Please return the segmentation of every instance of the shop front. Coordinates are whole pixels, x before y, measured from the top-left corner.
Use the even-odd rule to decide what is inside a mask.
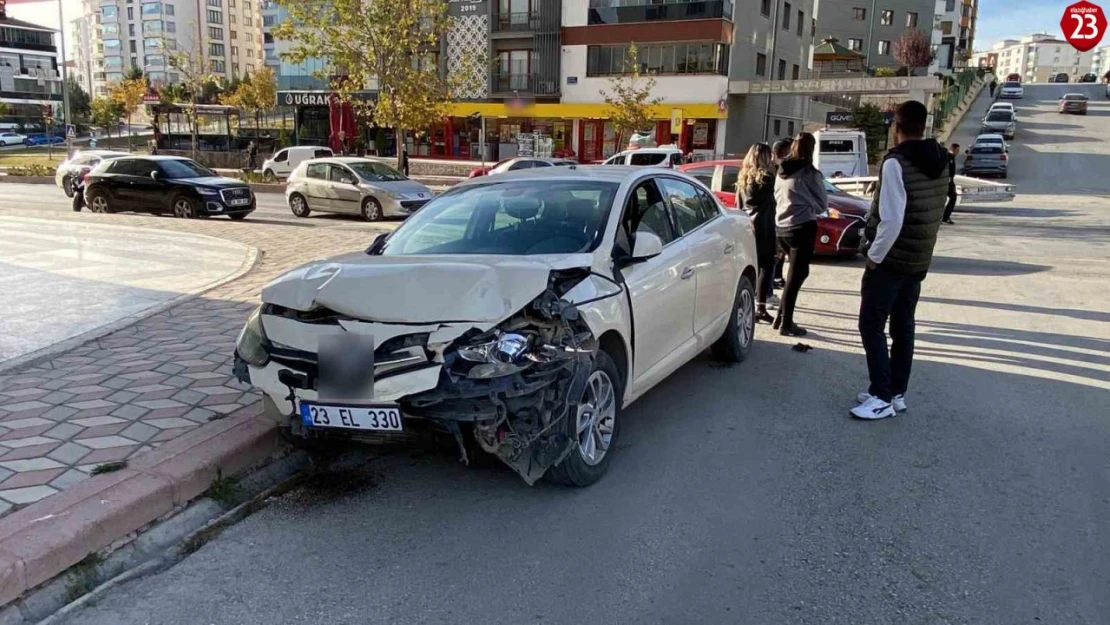
[[[341,102],[333,91],[316,91],[278,91],[277,96],[277,105],[294,109],[294,144],[327,146],[337,152],[351,152],[364,150],[375,136],[375,128],[357,123],[352,104]],[[365,101],[372,101],[376,96],[375,92],[364,91],[355,93],[356,98]]]
[[[677,121],[669,119],[657,120],[651,132],[650,142],[657,146],[674,145],[685,154],[692,154],[696,157],[711,157],[717,153],[716,143],[718,119],[682,119]],[[580,162],[596,162],[604,160],[628,147],[630,136],[626,133],[620,137],[611,121],[603,119],[586,119],[580,121],[579,130]]]

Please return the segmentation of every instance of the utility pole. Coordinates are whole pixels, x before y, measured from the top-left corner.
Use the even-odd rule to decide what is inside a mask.
[[[870,70],[870,57],[873,46],[873,35],[874,19],[877,7],[877,0],[872,0],[870,9],[867,39],[865,43],[866,50],[865,55],[865,71]]]
[[[768,69],[771,79],[775,80],[775,66],[776,62],[775,58],[777,46],[777,40],[779,28],[779,20],[781,0],[775,0],[775,5],[773,11],[772,24],[771,45]],[[770,123],[771,93],[767,94],[765,103],[763,136],[762,140],[766,143],[768,139]]]
[[[63,104],[63,116],[64,120],[63,129],[67,137],[67,156],[72,148],[72,141],[68,135],[68,127],[72,122],[70,111],[70,100],[68,90],[68,82],[66,68],[65,29],[65,25],[63,9],[63,0],[58,0],[59,33],[60,55],[61,62],[59,65],[62,84]]]

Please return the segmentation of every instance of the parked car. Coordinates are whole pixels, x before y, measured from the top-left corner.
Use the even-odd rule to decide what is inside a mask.
[[[18,145],[23,144],[27,137],[23,135],[13,132],[2,132],[0,135],[0,146]]]
[[[362,215],[367,221],[377,221],[385,217],[408,216],[422,207],[434,197],[434,192],[424,185],[407,177],[395,169],[376,160],[352,158],[318,158],[303,162],[289,177],[286,189],[286,198],[292,212],[299,217],[307,217],[313,211]]]
[[[1098,79],[1097,75],[1093,73],[1088,73],[1082,76],[1078,82],[1083,83],[1097,83]]]
[[[36,134],[27,136],[23,139],[23,144],[28,147],[46,145],[51,144],[55,145],[65,143],[65,137],[61,135]]]
[[[1005,179],[1008,174],[1008,161],[1009,157],[1005,147],[995,143],[980,143],[972,146],[965,151],[965,158],[961,174],[968,176],[995,176]]]
[[[1069,78],[1068,74],[1060,72],[1050,77],[1049,82],[1060,83],[1069,83]]]
[[[223,215],[235,220],[241,220],[256,209],[255,197],[249,186],[240,180],[223,177],[190,159],[170,156],[154,156],[134,157],[128,156],[105,161],[85,176],[85,202],[92,212],[101,213],[132,211],[159,213],[170,213],[179,218],[193,218]]]
[[[657,147],[655,148],[642,148],[623,151],[605,160],[603,165],[625,165],[642,167],[647,166],[673,168],[682,165],[684,161],[682,153],[677,147]]]
[[[990,133],[986,134],[980,134],[973,141],[972,146],[989,144],[1000,145],[1003,149],[1004,152],[1009,152],[1009,147],[1003,135],[995,133]]]
[[[473,168],[467,177],[473,178],[484,175],[490,175],[525,169],[558,166],[568,166],[577,164],[575,160],[560,158],[532,157],[515,157],[504,159],[493,165],[486,167]]]
[[[1012,81],[1008,81],[1003,83],[999,91],[999,99],[1023,99],[1024,91],[1022,84],[1020,82]]]
[[[1006,78],[1006,82],[1014,82],[1021,83],[1021,75],[1018,73],[1009,73]]]
[[[988,113],[992,111],[998,110],[1007,111],[1013,114],[1016,120],[1016,115],[1017,111],[1013,103],[1007,102],[997,102],[992,104],[988,110]]]
[[[1058,103],[1058,113],[1064,114],[1066,113],[1086,115],[1088,110],[1088,96],[1078,93],[1069,93],[1061,97]]]
[[[302,162],[316,158],[327,158],[333,156],[333,152],[330,148],[318,146],[295,146],[279,150],[271,157],[263,162],[262,168],[263,178],[270,180],[278,180],[287,178]]]
[[[866,215],[870,207],[870,202],[862,198],[846,193],[826,180],[825,185],[828,198],[827,214],[818,219],[817,243],[815,248],[816,254],[829,256],[840,255],[850,256],[858,253],[865,223]],[[679,170],[694,177],[710,189],[726,208],[737,211],[739,202],[736,188],[741,160],[721,160],[683,165]]]
[[[1004,111],[990,111],[984,118],[981,125],[980,134],[986,134],[995,133],[1002,134],[1006,139],[1010,140],[1014,139],[1016,132],[1016,120],[1012,112]]]
[[[59,165],[56,171],[55,184],[64,191],[67,197],[73,198],[75,183],[80,180],[83,175],[93,170],[104,161],[122,157],[130,155],[125,152],[119,152],[108,150],[85,150],[74,153],[70,159]]]
[[[379,236],[368,250],[306,264],[275,279],[261,291],[262,305],[249,317],[237,341],[233,369],[237,378],[264,393],[264,415],[276,421],[290,439],[322,445],[341,438],[398,440],[414,432],[437,430],[456,438],[464,460],[491,453],[532,484],[545,475],[562,485],[587,486],[602,478],[620,447],[621,418],[630,404],[708,347],[720,361],[744,361],[753,347],[755,254],[753,230],[746,216],[727,211],[693,178],[661,168],[597,167],[536,169],[465,181],[435,199],[391,233]]]

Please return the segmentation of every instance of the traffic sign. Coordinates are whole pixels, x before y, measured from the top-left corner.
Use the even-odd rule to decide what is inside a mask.
[[[1060,24],[1066,40],[1076,49],[1081,52],[1086,52],[1095,48],[1101,41],[1107,30],[1107,19],[1101,7],[1086,0],[1081,0],[1065,8]]]
[[[66,129],[66,134],[67,138],[72,139],[76,137],[76,130],[75,125],[67,124]]]

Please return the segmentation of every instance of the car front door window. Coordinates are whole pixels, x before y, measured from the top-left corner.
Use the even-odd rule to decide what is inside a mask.
[[[330,164],[328,176],[329,182],[326,193],[329,203],[333,210],[356,214],[361,208],[361,192],[357,185],[357,179],[352,171],[343,166]]]
[[[716,213],[715,204],[707,206],[697,188],[688,182],[672,178],[662,178],[662,186],[669,201],[681,234],[686,235],[714,217]]]

